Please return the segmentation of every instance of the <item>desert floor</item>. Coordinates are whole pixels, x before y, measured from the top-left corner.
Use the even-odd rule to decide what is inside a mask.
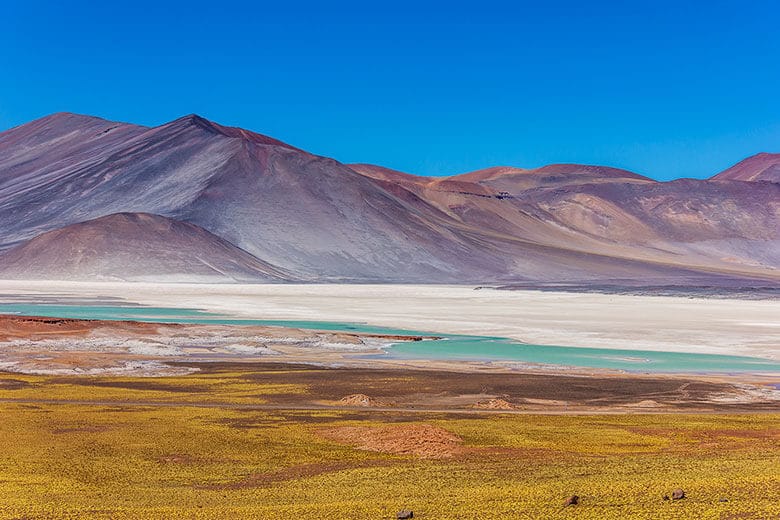
[[[732,413],[740,408],[725,403],[703,414],[701,400],[723,389],[714,383],[667,379],[601,379],[521,375],[320,368],[303,365],[211,364],[200,372],[170,377],[63,377],[0,373],[0,518],[232,518],[391,519],[400,509],[413,509],[415,518],[444,519],[476,518],[723,519],[767,519],[780,517],[776,492],[780,474],[780,419],[764,406],[749,413]],[[638,413],[630,407],[641,394],[675,413]],[[553,415],[535,412],[543,407],[563,409],[566,401],[574,410]],[[687,493],[683,500],[666,500],[677,487]],[[578,505],[563,506],[570,495],[580,496]]]

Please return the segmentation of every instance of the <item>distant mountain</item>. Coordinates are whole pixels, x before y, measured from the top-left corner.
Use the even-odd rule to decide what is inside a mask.
[[[369,165],[351,165],[356,171],[402,185],[442,211],[474,228],[569,250],[593,253],[615,258],[631,258],[675,267],[700,268],[707,272],[730,272],[741,269],[756,270],[774,278],[780,264],[780,184],[760,187],[744,183],[701,181],[689,179],[660,182],[620,169],[581,165],[555,165],[534,169],[498,167],[450,177],[429,178],[414,176]],[[593,266],[583,270],[593,273]],[[544,277],[537,273],[533,277],[539,279]]]
[[[525,190],[534,188],[622,182],[631,183],[654,183],[652,179],[621,169],[598,166],[571,164],[556,164],[534,169],[522,169],[510,167],[499,167],[489,168],[456,176],[454,179],[474,182],[494,189],[511,193],[518,193]]]
[[[711,179],[720,181],[727,180],[754,181],[764,181],[780,183],[780,154],[760,153],[744,160],[716,175]]]
[[[86,280],[93,279],[139,281],[148,279],[157,280],[212,282],[258,281],[275,282],[292,279],[291,274],[258,260],[251,255],[197,226],[154,215],[135,213],[121,213],[107,216],[47,232],[7,252],[0,259],[0,278],[36,279],[53,277],[70,280]]]
[[[718,176],[712,181],[683,180],[661,183],[625,170],[595,166],[563,164],[531,169],[500,167],[447,177],[421,177],[373,165],[345,165],[247,130],[222,126],[192,114],[153,129],[73,114],[55,114],[0,134],[0,253],[0,277],[188,279],[456,283],[607,280],[624,279],[681,282],[692,278],[780,280],[780,184],[735,182]],[[126,270],[137,254],[139,273]]]

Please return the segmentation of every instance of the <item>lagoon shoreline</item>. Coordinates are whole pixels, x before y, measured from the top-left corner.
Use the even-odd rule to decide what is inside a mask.
[[[527,344],[746,356],[780,360],[780,300],[753,300],[560,292],[525,290],[506,291],[491,289],[475,290],[475,286],[426,285],[281,284],[275,285],[94,282],[0,281],[0,297],[107,299],[126,305],[189,308],[246,319],[285,320],[310,320],[361,323],[377,326],[452,334],[503,337]]]

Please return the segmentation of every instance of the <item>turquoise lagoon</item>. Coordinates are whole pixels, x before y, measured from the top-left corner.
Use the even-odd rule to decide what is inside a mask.
[[[645,351],[641,350],[589,348],[526,344],[500,337],[457,335],[374,326],[366,324],[318,321],[238,319],[193,309],[114,305],[104,305],[20,303],[0,303],[0,314],[12,314],[67,318],[195,324],[258,325],[301,328],[306,329],[400,335],[431,335],[442,339],[399,343],[385,349],[384,357],[399,359],[418,359],[529,363],[547,365],[659,373],[689,372],[733,373],[742,372],[765,373],[780,373],[780,362],[766,359],[740,356]]]

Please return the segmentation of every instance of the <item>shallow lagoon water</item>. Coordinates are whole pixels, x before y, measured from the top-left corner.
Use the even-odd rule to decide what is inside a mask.
[[[743,372],[780,373],[780,362],[759,358],[720,355],[572,347],[523,344],[506,338],[444,334],[439,333],[373,326],[365,324],[317,321],[239,319],[213,314],[195,309],[105,305],[68,305],[13,302],[0,304],[0,313],[67,318],[202,324],[259,325],[348,332],[405,335],[433,335],[443,339],[400,343],[388,348],[383,356],[398,359],[423,359],[477,361],[504,361],[545,365],[611,369],[639,372],[671,373],[676,372],[715,372],[722,373]]]

